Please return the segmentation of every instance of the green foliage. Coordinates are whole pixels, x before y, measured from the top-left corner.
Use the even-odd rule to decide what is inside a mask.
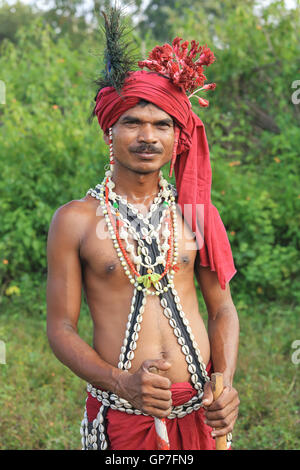
[[[83,418],[86,384],[58,361],[51,350],[47,340],[44,308],[46,303],[45,295],[46,289],[45,282],[38,284],[28,280],[22,286],[22,301],[17,297],[13,297],[9,300],[4,300],[3,309],[6,313],[1,315],[0,337],[6,346],[6,365],[0,365],[1,394],[0,399],[0,449],[52,449],[61,450],[80,449],[81,438],[79,432],[80,423]],[[92,333],[91,319],[87,314],[87,307],[83,305],[79,326],[79,334],[87,343],[91,345]]]
[[[0,398],[0,450],[8,449],[23,450],[68,450],[81,448],[80,424],[83,417],[86,394],[86,384],[57,360],[50,348],[47,339],[44,307],[46,286],[44,281],[37,284],[28,279],[20,297],[4,298],[3,309],[5,313],[1,315],[0,338],[6,345],[6,365],[0,364],[1,393]],[[260,450],[295,450],[300,447],[297,435],[299,424],[299,394],[296,383],[299,379],[299,368],[291,360],[292,349],[291,345],[295,338],[294,333],[298,326],[299,309],[289,305],[282,305],[277,302],[259,303],[251,303],[248,307],[237,301],[241,327],[239,362],[234,384],[238,391],[241,401],[239,414],[233,434],[233,450],[253,449]],[[78,328],[80,338],[92,345],[93,327],[87,306],[83,301]]]
[[[148,2],[134,2],[136,6],[139,19],[138,25],[142,36],[146,34],[150,27],[153,35],[158,41],[171,42],[174,37],[178,35],[178,24],[186,24],[187,17],[197,15],[198,17],[199,11],[205,11],[205,20],[208,15],[211,19],[223,15],[224,11],[224,7],[223,2],[215,2],[213,3],[208,0],[195,0],[191,2],[188,0],[151,0]],[[127,4],[133,3],[129,0],[124,2]],[[189,27],[185,27],[185,35]],[[182,19],[178,21],[179,17]]]
[[[193,38],[208,43],[218,59],[207,72],[208,82],[216,82],[217,88],[209,96],[210,108],[195,110],[205,124],[210,148],[213,171],[212,199],[219,210],[228,232],[238,273],[231,283],[234,294],[243,294],[246,302],[255,297],[273,299],[292,299],[299,302],[300,266],[298,251],[300,246],[299,223],[300,190],[298,177],[300,168],[299,159],[300,138],[299,129],[299,106],[292,102],[292,84],[298,76],[300,42],[297,33],[300,23],[300,9],[288,11],[283,2],[273,2],[258,14],[253,8],[256,2],[250,1],[241,3],[234,0],[225,0],[225,17],[217,15],[211,18],[206,13],[205,8],[200,7],[196,12],[184,11],[184,15],[174,17],[173,25],[179,35],[189,40]]]
[[[297,79],[299,50],[299,10],[288,11],[283,2],[274,2],[254,12],[255,2],[251,0],[241,3],[234,0],[227,0],[210,8],[203,2],[194,2],[192,11],[182,2],[177,2],[178,10],[172,10],[166,1],[165,8],[176,34],[190,40],[194,38],[212,48],[218,60],[207,71],[208,82],[217,82],[216,91],[209,92],[210,108],[193,107],[205,124],[210,149],[213,172],[212,200],[220,212],[228,232],[238,273],[231,282],[232,290],[247,301],[253,297],[299,301],[299,207],[299,106],[292,102],[292,83]],[[18,285],[24,273],[34,276],[46,273],[46,240],[51,217],[58,207],[71,200],[80,198],[102,178],[106,152],[98,124],[86,125],[96,91],[92,83],[104,67],[98,57],[104,48],[98,37],[97,41],[88,38],[78,48],[74,48],[72,36],[59,37],[42,18],[17,32],[17,46],[8,41],[1,42],[0,77],[6,84],[6,104],[0,107],[0,169],[2,176],[0,184],[0,208],[2,215],[0,230],[0,275],[2,279],[1,294]],[[149,29],[146,36],[140,37],[137,29],[132,35],[143,58],[156,42]],[[142,12],[141,2],[137,7]]]
[[[55,41],[67,35],[71,40],[71,47],[77,49],[85,39],[90,30],[90,28],[86,20],[85,14],[87,11],[83,4],[82,0],[55,0],[55,2],[44,0],[48,7],[46,11],[40,13],[46,23],[49,24],[56,33]]]
[[[46,270],[46,241],[50,220],[57,207],[73,199],[81,199],[90,187],[98,183],[103,174],[103,168],[107,152],[96,121],[92,127],[86,124],[94,91],[91,86],[96,60],[88,50],[89,45],[85,43],[79,51],[71,50],[68,38],[54,42],[52,29],[38,20],[29,28],[18,31],[18,47],[7,41],[2,42],[0,62],[1,78],[6,84],[6,104],[1,107],[0,146],[1,150],[0,169],[2,177],[0,183],[0,207],[1,215],[0,238],[0,254],[2,274],[6,283],[20,277],[24,272],[45,274]],[[3,260],[8,260],[7,264],[3,265]]]
[[[220,159],[214,166],[214,185],[213,198],[223,218],[231,244],[237,269],[236,280],[232,282],[234,292],[242,294],[248,302],[257,297],[273,300],[280,299],[299,301],[300,283],[300,262],[298,252],[298,248],[300,240],[298,231],[300,202],[296,180],[296,176],[287,171],[286,178],[273,178],[279,172],[278,165],[285,166],[283,161],[277,162],[273,161],[265,172],[258,179],[256,171],[246,169],[244,173],[236,166],[231,166]],[[296,160],[293,165],[295,169],[297,164]]]
[[[299,379],[299,366],[293,364],[291,357],[293,350],[290,346],[294,340],[294,330],[297,326],[299,315],[299,306],[289,305],[282,305],[277,301],[266,303],[258,300],[244,308],[239,308],[240,326],[241,327],[239,357],[235,379],[235,385],[239,391],[241,401],[239,413],[233,435],[236,450],[267,450],[294,449],[298,448],[299,435],[297,428],[299,421],[299,394],[297,388],[297,383]]]
[[[291,347],[299,320],[300,265],[299,256],[300,193],[299,188],[299,106],[292,103],[292,84],[299,76],[299,9],[289,12],[282,1],[274,1],[254,14],[253,7],[261,2],[230,0],[214,3],[195,0],[192,4],[181,1],[149,2],[159,6],[156,11],[150,7],[145,20],[141,1],[136,1],[140,23],[133,37],[141,51],[141,59],[157,42],[157,38],[170,41],[176,35],[206,43],[215,53],[217,61],[207,72],[208,82],[217,82],[216,91],[209,93],[210,107],[206,109],[194,108],[205,124],[210,148],[213,173],[212,201],[219,210],[227,230],[238,272],[230,284],[241,324],[239,360],[235,383],[241,398],[240,412],[234,432],[234,449],[298,449],[296,428],[299,423],[299,401],[296,387],[299,368],[291,362]],[[11,37],[5,32],[15,43],[5,40],[0,43],[0,79],[6,83],[6,105],[0,105],[0,289],[1,314],[0,339],[6,343],[6,365],[0,365],[0,421],[1,449],[80,449],[79,425],[83,415],[85,384],[54,357],[46,338],[46,241],[51,218],[57,208],[73,199],[79,199],[102,178],[107,153],[98,124],[87,125],[95,90],[92,84],[104,66],[97,58],[103,47],[97,35],[93,41],[75,29],[88,30],[71,15],[59,13],[59,5],[73,12],[71,0],[59,0],[55,3],[54,16],[46,15],[28,25],[24,15],[24,28],[15,33],[20,24],[19,14],[8,19],[15,24]],[[87,305],[83,302],[79,324],[79,334],[90,345],[92,337],[92,327]],[[108,1],[97,0],[93,3],[98,9]],[[7,21],[0,13],[0,31]],[[204,301],[198,291],[201,310],[205,311]],[[46,16],[51,26],[45,24]]]
[[[30,5],[26,5],[19,1],[12,5],[4,1],[0,1],[0,44],[4,37],[16,43],[16,32],[20,26],[29,26],[33,20],[39,15],[34,11]]]

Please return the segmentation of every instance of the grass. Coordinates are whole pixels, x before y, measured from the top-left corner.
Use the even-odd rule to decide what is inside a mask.
[[[21,296],[2,297],[0,319],[0,339],[6,343],[6,364],[0,364],[1,393],[0,398],[0,449],[81,449],[79,429],[85,402],[85,382],[78,378],[55,358],[48,344],[46,333],[45,283],[43,282],[33,288],[21,287]],[[235,381],[235,385],[239,392],[241,401],[239,417],[234,432],[234,449],[299,449],[299,390],[297,392],[299,369],[291,360],[292,353],[291,344],[297,338],[297,329],[299,314],[299,307],[269,303],[245,305],[243,301],[235,300],[240,319],[241,328],[239,358]],[[85,302],[83,301],[78,333],[91,345],[92,325]],[[205,307],[200,299],[200,308]]]
[[[300,438],[299,429],[300,420],[299,411],[299,392],[297,379],[299,379],[299,367],[292,362],[291,358],[293,351],[291,344],[296,338],[299,321],[299,312],[293,306],[279,305],[274,302],[255,307],[251,306],[247,311],[240,313],[241,328],[239,361],[236,376],[236,384],[241,398],[240,413],[235,432],[238,437],[235,448],[244,449],[261,449],[278,450],[299,449]]]

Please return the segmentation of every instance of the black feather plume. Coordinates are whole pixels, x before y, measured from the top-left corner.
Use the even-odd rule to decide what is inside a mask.
[[[104,69],[98,79],[93,82],[98,88],[94,101],[95,101],[100,90],[105,87],[110,86],[114,87],[121,97],[121,91],[126,77],[129,71],[135,70],[137,66],[137,59],[134,55],[132,49],[132,42],[129,38],[130,31],[124,20],[122,11],[115,6],[108,9],[108,12],[101,12],[104,18],[104,26],[101,28],[105,35],[106,45],[104,52]],[[95,106],[89,119],[90,123],[93,118]]]

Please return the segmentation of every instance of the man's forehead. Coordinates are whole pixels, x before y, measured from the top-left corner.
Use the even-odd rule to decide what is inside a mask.
[[[150,103],[143,106],[139,104],[131,108],[126,111],[120,116],[119,121],[121,121],[126,117],[130,116],[135,117],[151,116],[153,119],[158,120],[169,119],[173,120],[172,116],[171,116],[164,111],[153,103]]]

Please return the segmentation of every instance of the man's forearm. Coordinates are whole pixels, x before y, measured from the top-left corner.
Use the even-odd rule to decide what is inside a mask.
[[[239,322],[237,312],[234,305],[221,307],[215,315],[209,315],[208,324],[208,332],[211,350],[211,356],[214,372],[223,372],[224,385],[232,385],[234,375],[236,367],[239,337]]]
[[[54,353],[59,360],[70,369],[79,377],[84,380],[104,390],[115,391],[120,374],[124,374],[124,372],[114,367],[101,359],[98,353],[81,338],[75,329],[70,326],[65,326],[58,329],[52,330],[48,327],[48,335],[49,343]]]

